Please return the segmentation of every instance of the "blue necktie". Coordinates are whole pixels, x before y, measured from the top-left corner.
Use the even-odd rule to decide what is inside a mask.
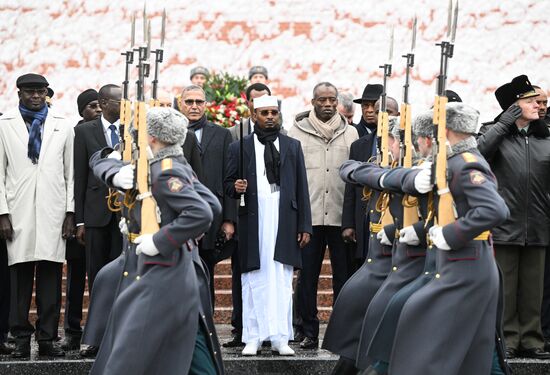
[[[120,143],[118,135],[116,131],[116,126],[112,124],[109,127],[109,128],[111,132],[110,136],[111,140],[111,147],[114,148]]]

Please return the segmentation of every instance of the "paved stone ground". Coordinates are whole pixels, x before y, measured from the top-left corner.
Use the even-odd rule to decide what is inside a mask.
[[[314,375],[329,374],[338,357],[323,349],[315,350],[301,350],[297,344],[291,342],[291,346],[296,352],[296,356],[283,358],[272,354],[270,347],[263,347],[259,356],[243,358],[240,353],[243,348],[222,348],[224,361],[227,375],[277,375]],[[37,344],[32,340],[32,352],[30,360],[14,361],[8,356],[0,356],[0,375],[86,375],[93,364],[93,360],[83,360],[76,351],[70,352],[63,358],[38,357],[38,351]],[[515,375],[550,375],[550,361],[542,361],[519,359],[510,362]],[[227,325],[217,325],[221,343],[230,340],[231,336],[230,332],[231,326]],[[320,333],[323,337],[326,326],[322,325]]]

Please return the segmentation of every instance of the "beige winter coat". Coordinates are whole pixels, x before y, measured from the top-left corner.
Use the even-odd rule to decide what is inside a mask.
[[[298,139],[301,143],[305,159],[308,181],[312,215],[312,226],[341,226],[343,204],[345,185],[339,176],[339,167],[344,161],[348,160],[350,147],[353,142],[358,139],[358,134],[354,126],[349,126],[343,116],[341,126],[336,132],[331,141],[327,142],[314,129],[308,119],[309,111],[300,113],[296,116],[293,127],[289,128],[289,136]]]
[[[8,257],[9,265],[30,261],[45,260],[62,263],[65,259],[65,242],[62,238],[62,226],[66,212],[74,212],[73,185],[73,127],[63,118],[50,111],[44,124],[42,142],[38,164],[33,164],[27,156],[29,134],[18,108],[0,117],[0,214],[9,214],[14,232],[13,241],[7,241]]]

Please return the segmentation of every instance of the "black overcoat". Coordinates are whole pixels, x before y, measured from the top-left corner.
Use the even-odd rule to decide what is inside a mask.
[[[279,134],[280,170],[280,188],[279,221],[274,260],[300,269],[302,262],[301,254],[296,235],[303,232],[312,233],[311,212],[306,171],[303,153],[300,142],[285,135]],[[243,138],[244,160],[244,177],[248,182],[247,192],[245,194],[245,207],[239,208],[239,242],[238,247],[242,273],[260,269],[260,263],[258,233],[258,208],[256,174],[256,165],[253,133]],[[239,156],[240,142],[233,142],[230,146],[226,172],[225,189],[227,195],[235,199],[241,198],[234,188],[234,183],[239,177]]]

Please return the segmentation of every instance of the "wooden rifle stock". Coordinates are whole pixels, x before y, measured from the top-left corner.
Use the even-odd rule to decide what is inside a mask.
[[[142,101],[137,101],[135,107],[135,125],[138,135],[138,157],[133,162],[136,168],[136,187],[139,193],[138,200],[141,200],[141,234],[151,234],[156,233],[159,229],[159,225],[157,219],[157,210],[156,203],[149,189],[149,163],[147,155],[148,139],[146,119],[146,103]]]
[[[436,96],[434,107],[434,116],[433,120],[434,124],[437,128],[437,140],[438,148],[436,157],[435,180],[437,193],[439,197],[437,212],[437,225],[444,226],[455,221],[453,205],[454,205],[452,196],[448,186],[447,175],[447,160],[446,117],[446,105],[448,100],[446,96]]]
[[[412,167],[413,146],[412,137],[411,105],[404,102],[401,106],[400,129],[402,129],[404,137],[403,141],[404,145],[403,167],[408,168]],[[407,195],[403,196],[403,225],[404,227],[412,225],[418,222],[418,210],[417,208],[418,200]]]
[[[130,131],[131,115],[132,117],[131,101],[126,99],[121,99],[120,121],[121,129],[123,129],[121,136],[122,137],[121,148],[122,160],[127,162],[131,161],[132,157],[132,146],[133,140]]]

